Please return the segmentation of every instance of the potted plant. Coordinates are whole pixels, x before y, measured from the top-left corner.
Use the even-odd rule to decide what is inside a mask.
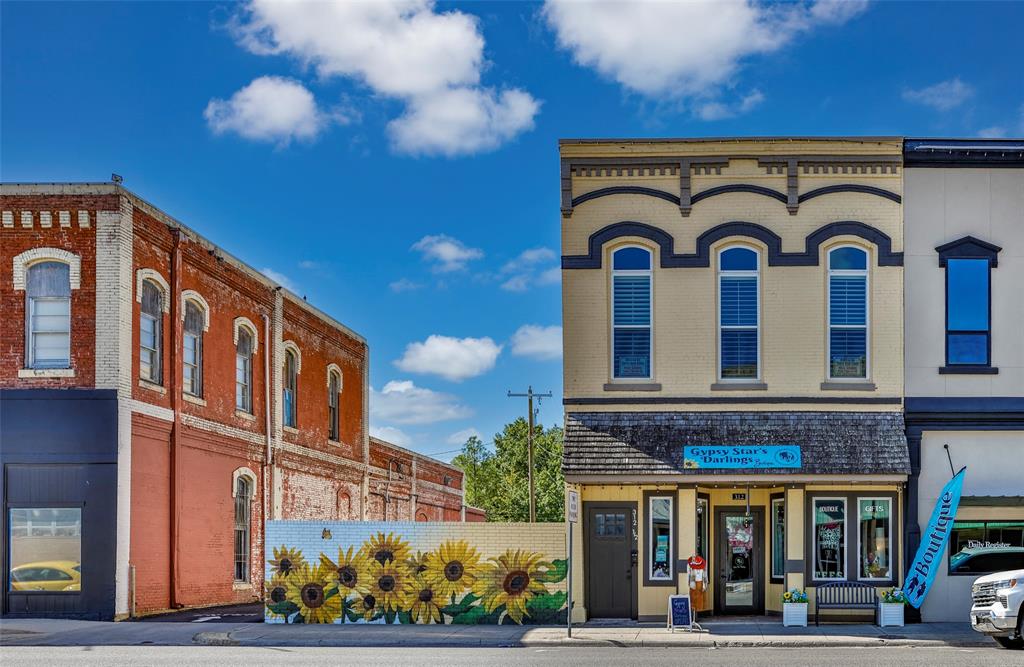
[[[904,624],[904,607],[906,603],[906,598],[904,592],[896,587],[883,591],[879,607],[879,626],[883,627],[888,626],[893,626],[902,627]]]
[[[808,598],[807,594],[803,589],[793,588],[782,593],[783,611],[783,623],[785,627],[794,626],[807,627],[807,616]]]

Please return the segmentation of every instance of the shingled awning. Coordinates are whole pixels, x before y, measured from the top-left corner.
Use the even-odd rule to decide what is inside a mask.
[[[910,474],[910,467],[902,414],[891,412],[581,412],[566,414],[563,465],[565,476],[652,476],[708,474],[861,475]],[[714,469],[686,469],[683,465],[683,446],[800,445],[802,459],[800,468]]]

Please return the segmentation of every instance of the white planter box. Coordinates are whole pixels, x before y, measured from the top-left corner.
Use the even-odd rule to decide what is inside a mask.
[[[879,618],[879,624],[881,627],[892,626],[900,627],[904,626],[904,603],[885,603],[880,603]]]
[[[783,625],[788,627],[792,626],[807,627],[807,603],[783,603]]]

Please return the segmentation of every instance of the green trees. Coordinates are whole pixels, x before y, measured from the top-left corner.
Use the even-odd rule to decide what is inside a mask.
[[[489,451],[481,440],[473,436],[466,442],[461,453],[451,462],[465,472],[466,503],[486,510],[488,521],[528,521],[529,511],[527,464],[527,443],[528,425],[523,417],[505,426],[501,433],[495,435],[493,452]],[[564,483],[561,469],[563,429],[556,426],[546,429],[538,424],[534,433],[534,475],[537,522],[563,521]]]

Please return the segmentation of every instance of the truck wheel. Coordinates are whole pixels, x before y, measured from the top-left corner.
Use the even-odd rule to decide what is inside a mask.
[[[1002,647],[1006,649],[1020,650],[1024,649],[1024,637],[1018,636],[1016,638],[1004,637],[994,637],[994,640]]]

